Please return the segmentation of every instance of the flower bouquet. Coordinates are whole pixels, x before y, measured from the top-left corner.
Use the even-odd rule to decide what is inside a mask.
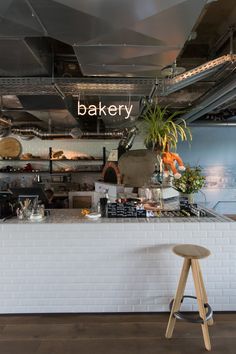
[[[202,167],[198,166],[193,167],[187,166],[180,179],[175,179],[173,182],[173,187],[180,192],[187,194],[190,194],[198,192],[204,185],[205,183],[205,176],[202,175]]]

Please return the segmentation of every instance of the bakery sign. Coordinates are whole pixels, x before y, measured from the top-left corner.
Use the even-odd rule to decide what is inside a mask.
[[[122,116],[126,119],[129,119],[133,108],[133,105],[116,105],[112,105],[106,106],[108,105],[103,105],[101,101],[100,100],[98,105],[92,105],[92,104],[88,106],[85,105],[80,103],[80,101],[78,101],[78,115],[81,116],[85,116],[86,114],[90,116],[115,116],[117,115]]]

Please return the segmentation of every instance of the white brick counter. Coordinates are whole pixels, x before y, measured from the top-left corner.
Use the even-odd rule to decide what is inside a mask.
[[[49,222],[34,224],[30,223],[22,224],[14,220],[0,225],[0,313],[92,312],[160,311],[167,311],[169,302],[175,291],[183,259],[172,254],[171,249],[175,243],[192,243],[205,246],[212,251],[212,255],[206,260],[201,260],[202,268],[210,303],[214,310],[236,310],[236,222],[194,222],[188,223],[178,222],[148,222],[144,220],[125,222],[110,220],[83,222],[75,218],[73,223],[58,224]],[[185,293],[192,294],[193,287],[190,282]],[[192,309],[192,305],[186,302],[185,309]],[[66,215],[62,221],[66,222]]]

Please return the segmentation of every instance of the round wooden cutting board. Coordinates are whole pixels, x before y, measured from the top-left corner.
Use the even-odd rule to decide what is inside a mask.
[[[8,137],[0,139],[0,157],[7,158],[18,158],[21,153],[21,146],[20,142],[16,139],[11,137]]]

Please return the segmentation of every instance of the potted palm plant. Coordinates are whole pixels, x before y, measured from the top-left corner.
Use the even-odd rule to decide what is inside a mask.
[[[152,148],[156,152],[159,165],[159,172],[162,176],[163,169],[164,171],[163,177],[168,177],[170,172],[171,172],[176,179],[181,177],[180,171],[184,171],[185,169],[183,162],[178,155],[169,150],[176,150],[178,141],[183,141],[192,140],[191,130],[188,128],[184,119],[178,117],[185,112],[180,111],[176,111],[173,113],[169,113],[167,106],[163,108],[158,105],[147,105],[147,108],[142,116],[143,120],[144,142],[147,148]],[[176,160],[179,166],[177,171],[175,166]],[[176,123],[175,118],[179,118]]]
[[[167,106],[162,108],[158,105],[148,105],[147,108],[142,116],[143,120],[143,128],[145,136],[144,139],[145,145],[150,148],[159,152],[163,152],[168,148],[176,150],[177,144],[179,140],[184,141],[192,140],[192,136],[190,130],[186,125],[185,119],[178,118],[178,123],[173,120],[178,117],[185,112],[181,111],[176,111],[173,113],[169,114]]]

